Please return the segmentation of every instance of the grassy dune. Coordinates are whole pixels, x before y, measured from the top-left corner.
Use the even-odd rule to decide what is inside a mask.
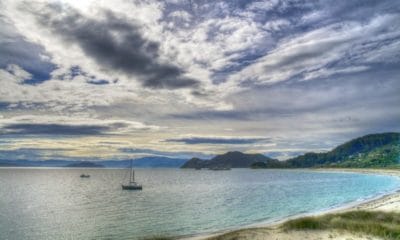
[[[400,213],[373,211],[351,211],[346,213],[331,214],[315,217],[305,217],[289,221],[283,224],[283,228],[286,230],[322,230],[331,229],[344,230],[353,233],[362,233],[379,237],[386,239],[391,239],[400,240]]]
[[[174,238],[169,237],[155,236],[153,237],[144,238],[141,240],[173,240]]]

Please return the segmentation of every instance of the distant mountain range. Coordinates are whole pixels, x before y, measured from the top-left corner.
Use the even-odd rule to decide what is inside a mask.
[[[83,162],[77,162],[66,165],[65,167],[69,167],[82,168],[102,168],[106,166],[97,163],[85,161],[81,161]]]
[[[0,160],[0,167],[97,167],[93,165],[95,165],[111,168],[125,168],[130,166],[130,160],[118,160],[96,161],[89,161],[55,160],[36,161],[26,160]],[[184,159],[163,157],[146,157],[135,159],[133,161],[133,167],[150,168],[155,168],[159,167],[168,168],[178,168],[184,164],[188,160]]]
[[[164,157],[157,157],[154,156],[150,157],[146,157],[135,159],[133,161],[133,167],[148,168],[178,168],[184,164],[187,160],[187,159],[174,158]],[[108,161],[100,161],[99,163],[107,167],[122,168],[129,167],[130,165],[130,160],[123,160],[117,161],[112,160]]]
[[[228,152],[224,154],[216,156],[209,160],[205,160],[197,158],[193,158],[189,160],[177,158],[159,157],[145,157],[133,160],[133,167],[150,168],[162,167],[169,168],[239,168],[301,168],[324,167],[357,167],[361,168],[372,167],[400,167],[400,133],[382,133],[378,134],[372,134],[357,138],[338,146],[329,152],[319,153],[310,152],[284,161],[279,161],[261,154],[248,154],[236,151]],[[125,168],[130,166],[130,160],[85,161],[51,160],[41,161],[19,160],[0,160],[0,167],[92,167],[97,165],[112,168]]]
[[[279,161],[275,159],[269,158],[261,154],[247,154],[239,152],[229,152],[215,157],[209,160],[204,160],[196,158],[192,158],[183,165],[182,168],[211,168],[220,167],[243,168],[300,168],[323,167],[383,167],[400,166],[400,133],[383,133],[379,134],[372,134],[357,138],[343,144],[326,153],[315,153],[311,152],[283,161]]]

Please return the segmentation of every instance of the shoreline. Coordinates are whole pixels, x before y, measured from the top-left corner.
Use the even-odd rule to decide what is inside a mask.
[[[377,211],[395,211],[400,212],[400,185],[398,188],[391,191],[385,192],[373,197],[363,200],[346,203],[339,206],[311,213],[305,213],[292,215],[280,220],[270,220],[256,223],[245,226],[224,230],[216,232],[182,237],[177,239],[184,240],[203,240],[212,239],[226,235],[244,232],[253,236],[257,232],[265,232],[260,239],[293,239],[290,237],[277,238],[278,234],[273,235],[285,222],[303,217],[318,216],[335,213],[342,213],[350,211],[360,210]],[[333,172],[366,174],[390,176],[400,178],[400,169],[361,169],[353,168],[349,169],[331,168],[319,168],[317,169],[307,169],[311,171],[326,172]],[[320,239],[323,240],[332,238],[331,231],[316,231],[316,239]],[[359,235],[358,237],[351,236],[354,240],[359,239],[376,239],[370,236],[365,236]],[[314,237],[310,231],[305,231],[307,235],[310,239]],[[294,236],[294,239],[301,239]],[[302,231],[296,231],[297,234]],[[329,234],[323,233],[325,232],[329,232]],[[243,240],[247,238],[239,238]],[[342,238],[347,240],[347,237]]]

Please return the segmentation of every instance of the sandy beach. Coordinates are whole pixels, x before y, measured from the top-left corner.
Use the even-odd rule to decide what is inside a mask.
[[[357,233],[352,233],[342,230],[331,229],[327,230],[284,230],[282,226],[284,222],[288,221],[290,219],[286,219],[277,223],[269,224],[261,224],[256,227],[238,229],[233,231],[223,232],[205,236],[199,236],[188,238],[192,240],[253,240],[298,240],[302,239],[313,240],[326,240],[330,239],[349,240],[365,240],[385,239],[369,235]],[[312,216],[321,216],[330,213],[342,213],[357,210],[375,211],[394,212],[400,213],[400,188],[397,191],[359,204],[351,204],[347,206],[334,209],[326,212],[315,214]],[[379,174],[400,177],[400,170],[372,169],[317,169],[314,171],[329,171],[354,172],[368,174]]]

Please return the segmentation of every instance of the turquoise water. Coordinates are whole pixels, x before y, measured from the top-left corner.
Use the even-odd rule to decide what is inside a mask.
[[[165,169],[140,169],[136,171],[137,179],[145,186],[142,192],[122,191],[120,186],[126,171],[121,169],[34,169],[5,168],[0,170],[0,239],[138,239],[149,236],[160,235],[179,236],[205,233],[228,229],[264,221],[278,220],[292,215],[320,211],[347,203],[372,197],[400,187],[400,181],[395,177],[340,173],[326,173],[301,170],[261,170],[237,169],[230,171],[221,171]],[[92,176],[88,179],[82,179],[78,176],[84,172]]]

